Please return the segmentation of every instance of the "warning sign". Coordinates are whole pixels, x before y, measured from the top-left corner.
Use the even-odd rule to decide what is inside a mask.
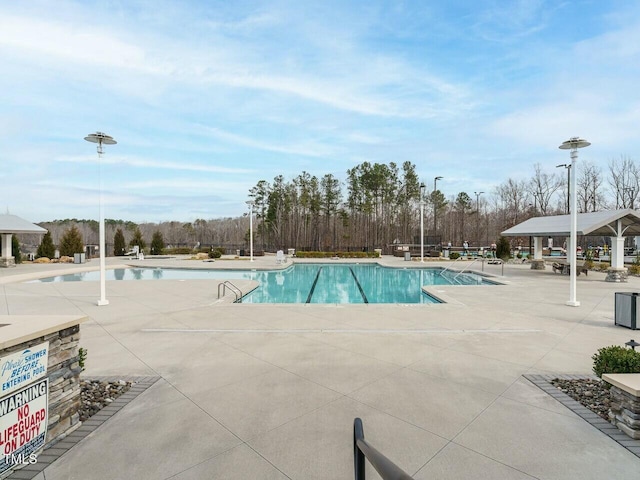
[[[49,342],[42,343],[0,358],[0,398],[8,394],[21,388],[46,375],[48,363]]]
[[[44,446],[48,420],[48,378],[44,378],[12,394],[0,399],[0,475],[16,464],[32,457],[36,451]]]

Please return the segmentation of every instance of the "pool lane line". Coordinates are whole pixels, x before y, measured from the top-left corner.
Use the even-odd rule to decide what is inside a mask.
[[[349,269],[363,298],[364,303],[367,304],[369,303],[367,298],[361,286],[355,273],[352,268],[353,267],[349,267]]]
[[[309,304],[310,303],[317,283],[321,272],[323,267],[321,266],[318,271],[311,288],[305,303]]]

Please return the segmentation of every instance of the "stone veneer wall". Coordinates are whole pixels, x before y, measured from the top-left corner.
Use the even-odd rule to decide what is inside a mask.
[[[49,379],[49,391],[48,426],[46,444],[50,444],[54,441],[67,435],[80,426],[79,417],[79,412],[81,405],[80,382],[79,349],[80,329],[78,324],[68,328],[42,336],[8,348],[0,350],[0,357],[44,342],[49,341],[48,367],[46,375]]]
[[[610,421],[631,438],[640,439],[640,398],[633,395],[615,386],[611,386],[610,391],[610,395],[611,401],[610,406],[609,417]]]

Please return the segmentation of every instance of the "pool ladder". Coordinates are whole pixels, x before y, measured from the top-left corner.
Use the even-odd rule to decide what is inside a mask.
[[[226,289],[229,288],[235,296],[234,303],[242,303],[242,291],[230,281],[225,281],[222,283],[218,284],[218,299],[222,298],[221,297],[221,289],[223,297],[226,293]]]

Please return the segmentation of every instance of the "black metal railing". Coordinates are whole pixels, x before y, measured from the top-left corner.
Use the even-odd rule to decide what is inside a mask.
[[[354,458],[355,480],[365,480],[365,458],[367,459],[382,478],[384,480],[414,480],[410,476],[392,462],[380,452],[366,442],[364,435],[362,420],[359,418],[355,418],[353,439],[354,447]]]

